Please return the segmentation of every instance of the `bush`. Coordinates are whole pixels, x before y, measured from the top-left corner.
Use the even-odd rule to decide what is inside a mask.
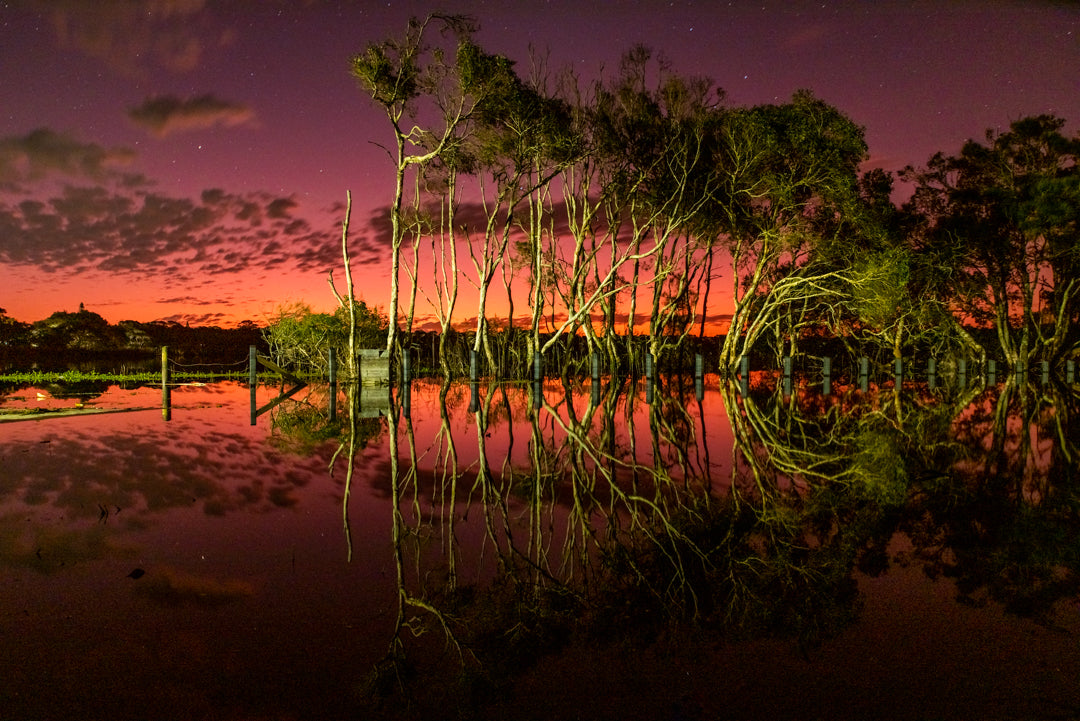
[[[329,352],[332,347],[339,358],[344,359],[348,356],[349,317],[348,308],[339,307],[334,314],[316,313],[306,304],[298,302],[290,305],[279,306],[264,333],[272,359],[279,365],[303,372],[322,372],[328,367]],[[357,348],[380,347],[385,338],[387,323],[385,315],[378,310],[370,308],[362,301],[356,301]]]

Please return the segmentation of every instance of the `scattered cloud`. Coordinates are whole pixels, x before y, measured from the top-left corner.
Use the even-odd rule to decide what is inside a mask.
[[[156,319],[162,322],[171,323],[176,323],[186,326],[214,326],[223,327],[228,325],[227,321],[231,320],[231,316],[222,312],[198,314],[190,313],[176,313]]]
[[[176,304],[189,305],[205,305],[207,306],[220,304],[221,300],[211,300],[194,296],[176,296],[174,297],[157,299],[155,302],[159,304],[165,304],[172,305]]]
[[[149,98],[140,105],[128,111],[129,118],[138,126],[159,137],[163,137],[175,133],[210,129],[216,126],[234,127],[253,124],[255,117],[254,111],[248,106],[219,99],[210,93],[187,99],[182,99],[173,95],[163,95]]]
[[[217,276],[240,273],[256,274],[322,272],[340,262],[335,230],[314,228],[295,198],[260,192],[232,193],[217,189],[205,190],[198,199],[176,197],[143,188],[128,189],[122,182],[106,182],[91,186],[68,185],[50,196],[3,197],[0,201],[0,263],[33,267],[39,272],[70,278],[84,273],[105,272],[114,275],[161,276],[165,287],[190,293],[192,288]]]
[[[794,52],[817,49],[835,34],[835,29],[829,23],[807,23],[787,36],[782,38],[780,45],[783,50],[789,52]]]
[[[68,134],[60,133],[47,128],[37,128],[26,135],[0,138],[0,186],[10,190],[14,186],[21,183],[38,181],[51,174],[60,174],[72,177],[101,179],[118,173],[118,169],[131,163],[135,158],[135,152],[126,148],[107,148],[95,143],[85,143]]]
[[[51,21],[60,49],[73,49],[104,63],[117,73],[136,78],[145,77],[149,70],[159,67],[175,73],[190,72],[202,64],[209,49],[229,44],[236,35],[230,28],[219,27],[207,10],[205,0],[109,0],[105,2],[86,2],[82,0],[37,0],[27,3],[42,13]]]

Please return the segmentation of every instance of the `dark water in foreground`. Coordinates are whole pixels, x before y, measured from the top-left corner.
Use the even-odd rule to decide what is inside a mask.
[[[698,398],[694,388],[657,387],[647,405],[643,389],[546,386],[539,410],[527,385],[470,388],[414,382],[406,418],[399,397],[392,413],[388,390],[366,391],[357,408],[342,391],[331,423],[325,386],[305,389],[250,423],[249,390],[239,383],[176,387],[170,422],[162,420],[160,388],[109,389],[97,397],[59,398],[57,389],[22,388],[3,397],[0,410],[33,406],[145,410],[0,423],[0,719],[335,719],[339,718],[708,719],[728,718],[1080,719],[1080,486],[1074,398],[1012,387],[933,395],[924,389],[780,398],[764,387],[744,397],[711,377]],[[259,388],[257,405],[272,401],[278,389]]]

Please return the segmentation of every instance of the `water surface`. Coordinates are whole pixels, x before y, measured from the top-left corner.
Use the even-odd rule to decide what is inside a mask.
[[[250,390],[234,383],[174,387],[170,421],[162,420],[161,388],[106,388],[69,399],[56,389],[21,388],[6,394],[0,409],[43,405],[139,411],[0,424],[0,638],[0,718],[235,719],[454,717],[532,718],[1080,718],[1080,617],[1077,477],[1069,462],[1077,447],[1066,398],[1054,404],[1021,389],[822,395],[803,389],[791,399],[757,386],[746,396],[710,377],[700,389],[670,381],[654,389],[605,381],[599,389],[547,382],[540,403],[529,384],[454,386],[419,380],[405,393],[368,389],[353,405],[349,389],[338,390],[331,420],[326,386],[307,388],[250,423]],[[260,386],[256,405],[271,402],[280,389]]]

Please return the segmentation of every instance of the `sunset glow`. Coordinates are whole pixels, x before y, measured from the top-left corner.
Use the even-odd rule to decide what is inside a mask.
[[[318,311],[334,308],[326,273],[341,268],[341,225],[347,189],[353,196],[351,245],[357,294],[370,304],[386,307],[390,261],[381,224],[393,191],[386,120],[349,74],[348,61],[361,47],[401,33],[410,18],[434,10],[425,3],[306,3],[156,2],[94,3],[21,1],[0,3],[0,83],[4,100],[0,123],[0,308],[26,323],[83,305],[109,321],[166,319],[193,325],[232,326],[245,319],[262,323],[280,305],[303,300]],[[1080,8],[1056,3],[766,3],[655,2],[587,4],[566,1],[493,3],[466,0],[447,10],[473,15],[481,24],[476,40],[488,50],[515,59],[520,76],[531,74],[530,46],[544,54],[549,73],[568,65],[585,78],[611,72],[630,45],[643,42],[666,56],[675,72],[712,77],[733,106],[784,101],[806,87],[865,127],[871,156],[864,166],[895,171],[939,151],[954,152],[966,141],[1027,114],[1053,113],[1068,120],[1071,135],[1080,121],[1076,68],[1080,67]],[[712,331],[722,331],[731,296],[731,269],[718,266],[709,314]],[[475,298],[464,281],[454,324],[465,328],[475,321]],[[500,282],[489,302],[488,317],[504,319],[509,305]],[[527,282],[519,276],[514,300],[516,317],[528,315]],[[433,328],[434,317],[420,302],[416,328]]]

